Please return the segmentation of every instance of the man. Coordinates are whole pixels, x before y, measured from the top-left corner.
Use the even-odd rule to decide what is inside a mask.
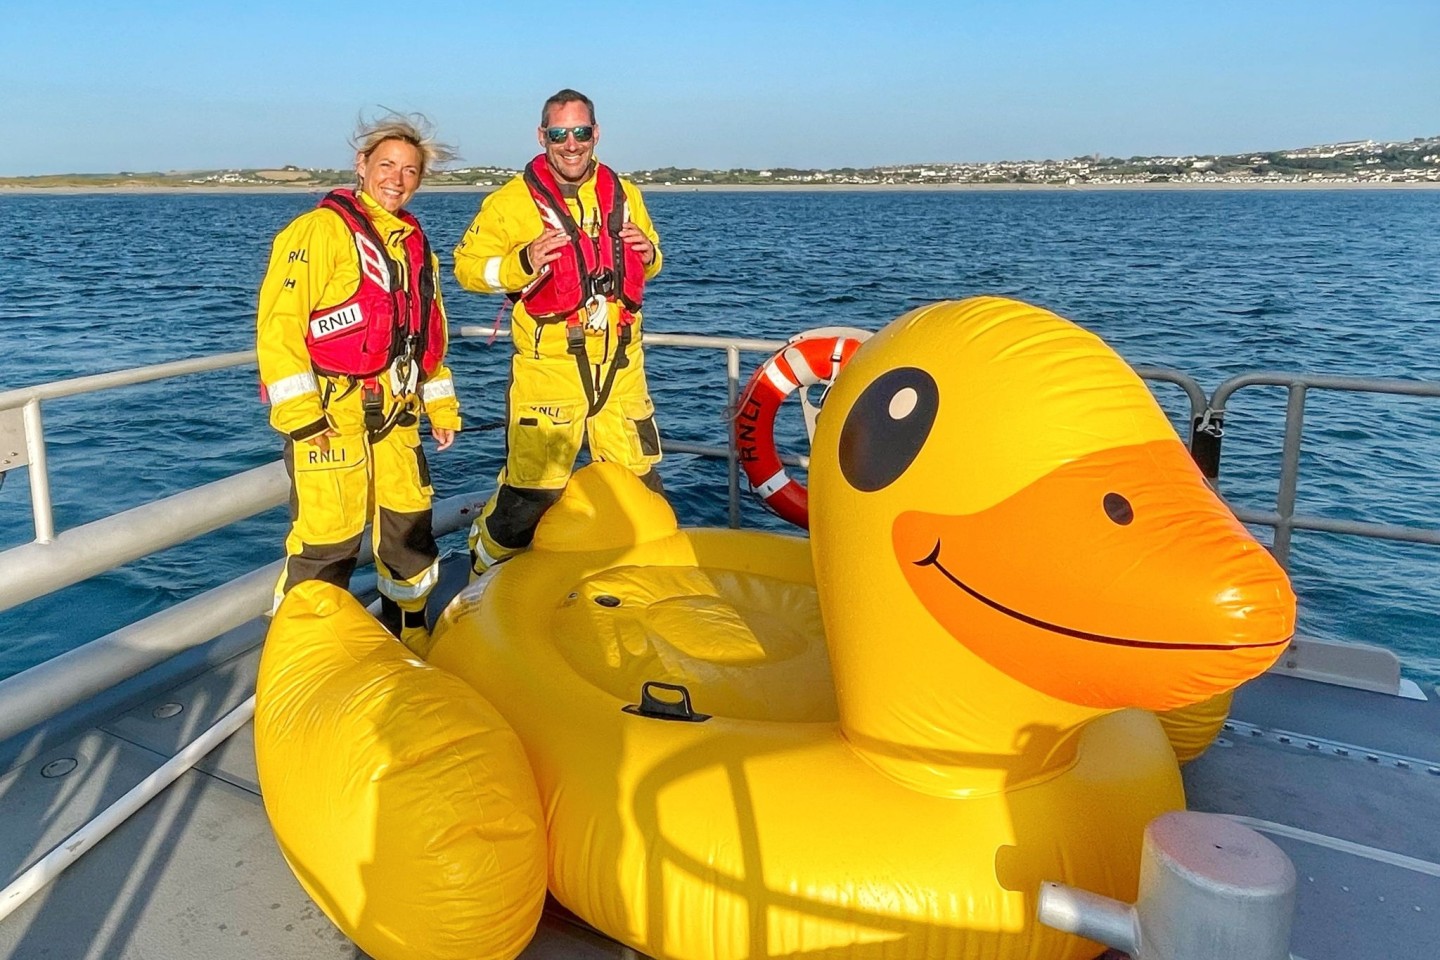
[[[462,423],[452,376],[444,363],[447,335],[436,257],[417,221],[405,209],[430,165],[453,154],[428,136],[428,125],[419,117],[390,116],[362,128],[355,137],[357,189],[331,191],[316,209],[299,216],[276,237],[259,297],[257,340],[260,373],[270,405],[270,423],[285,436],[284,459],[291,478],[291,525],[285,544],[287,559],[276,590],[276,602],[298,582],[314,579],[348,587],[367,520],[371,523],[383,623],[413,651],[424,656],[431,642],[424,615],[425,600],[438,579],[437,549],[432,530],[432,487],[419,436],[419,417],[427,417],[439,451],[449,447]]]
[[[513,299],[512,336],[515,347],[507,396],[507,457],[494,493],[470,531],[472,567],[477,574],[529,546],[539,520],[566,485],[585,434],[593,460],[623,463],[657,492],[663,492],[655,467],[662,455],[644,371],[640,309],[644,284],[659,272],[662,260],[656,233],[638,189],[593,158],[601,134],[590,98],[565,88],[545,101],[537,134],[542,151],[520,174],[486,198],[455,252],[455,273],[461,287],[481,293],[506,293]]]

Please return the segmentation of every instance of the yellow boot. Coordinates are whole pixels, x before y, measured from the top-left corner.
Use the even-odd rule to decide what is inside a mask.
[[[406,612],[404,615],[399,639],[410,650],[423,659],[427,657],[433,644],[433,638],[425,623],[425,614],[423,610],[415,612]]]

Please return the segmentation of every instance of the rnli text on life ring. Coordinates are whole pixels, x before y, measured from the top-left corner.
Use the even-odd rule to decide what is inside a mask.
[[[775,446],[774,431],[776,412],[786,397],[797,390],[818,384],[829,385],[870,333],[860,329],[833,327],[806,331],[792,337],[785,346],[756,369],[741,395],[734,418],[734,436],[740,465],[753,490],[779,517],[808,530],[808,497],[806,488],[787,473]]]

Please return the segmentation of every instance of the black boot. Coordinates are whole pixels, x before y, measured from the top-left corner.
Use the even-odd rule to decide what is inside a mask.
[[[377,619],[385,629],[398,639],[401,635],[403,619],[402,611],[397,602],[382,595],[380,603],[380,611]]]

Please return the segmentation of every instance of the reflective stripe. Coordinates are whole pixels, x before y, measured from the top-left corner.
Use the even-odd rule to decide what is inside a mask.
[[[423,401],[429,402],[443,398],[456,396],[455,386],[452,378],[448,376],[440,379],[428,381],[422,385],[421,393]]]
[[[432,590],[438,581],[439,573],[439,564],[437,559],[411,584],[400,583],[384,575],[377,576],[377,586],[380,593],[395,601],[411,601],[423,598]]]
[[[468,543],[475,552],[484,570],[494,566],[500,561],[488,553],[484,546],[482,524],[484,519],[483,514],[472,523],[468,536]]]
[[[500,274],[502,257],[492,257],[485,259],[482,270],[482,280],[486,286],[497,290],[501,289]]]
[[[754,488],[755,492],[763,499],[767,499],[781,489],[790,481],[784,467],[768,479]]]
[[[811,366],[808,359],[802,351],[794,346],[785,350],[784,355],[798,379],[799,384],[808,385],[816,384],[822,379],[819,375]]]
[[[314,373],[306,372],[286,377],[265,386],[272,407],[306,393],[318,393],[318,383]]]
[[[785,375],[773,361],[765,367],[765,374],[767,378],[782,394],[787,395],[797,389],[798,384]]]

